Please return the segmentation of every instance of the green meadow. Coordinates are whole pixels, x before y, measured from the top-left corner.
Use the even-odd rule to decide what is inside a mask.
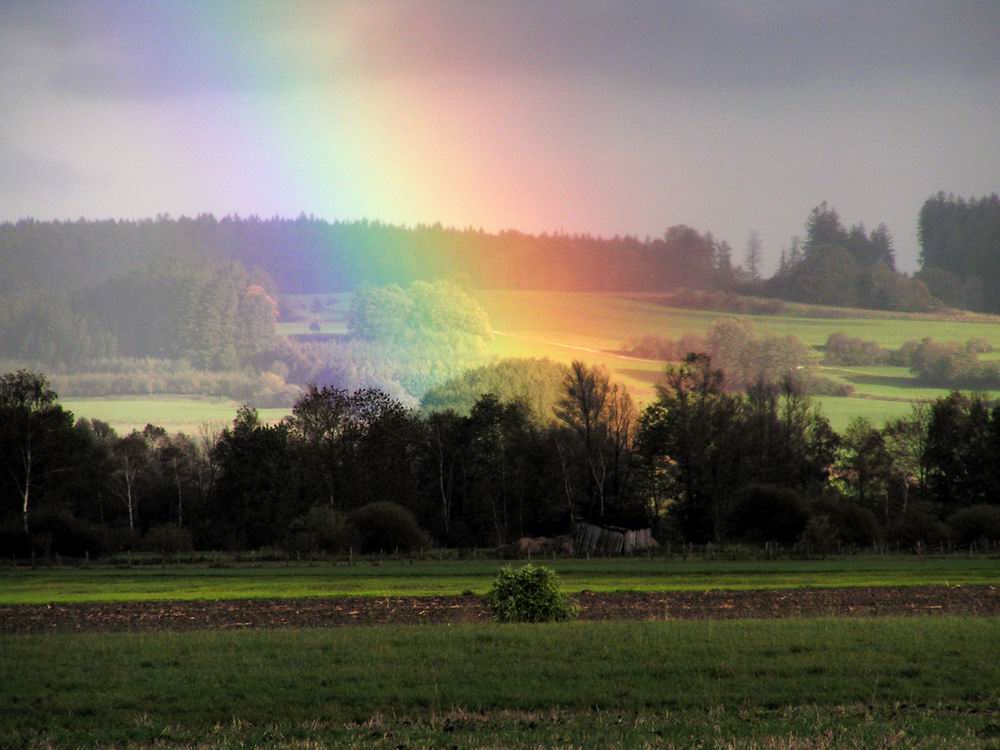
[[[177,396],[115,397],[105,397],[60,399],[61,403],[77,417],[102,420],[110,424],[120,433],[125,433],[133,429],[143,429],[147,423],[165,427],[170,432],[183,432],[196,436],[203,425],[222,427],[232,423],[240,404],[232,400],[207,397]],[[278,421],[289,413],[289,409],[264,408],[259,410],[262,419],[266,421]]]
[[[130,747],[260,747],[283,748],[356,747],[762,747],[785,748],[874,747],[996,747],[1000,729],[1000,627],[994,619],[928,618],[924,619],[788,620],[380,627],[232,632],[55,634],[0,636],[0,746],[11,748]]]
[[[503,561],[492,560],[338,564],[236,564],[228,567],[193,564],[125,567],[110,566],[0,569],[0,605],[124,601],[244,599],[351,596],[417,596],[458,595],[468,591],[484,594]],[[563,559],[546,562],[560,574],[562,588],[568,592],[680,591],[901,586],[942,585],[1000,585],[1000,559],[985,557],[851,557],[822,560],[739,561],[666,559],[662,558]]]
[[[673,339],[686,335],[704,335],[720,317],[749,318],[760,331],[778,335],[794,335],[814,350],[817,361],[822,357],[821,349],[830,333],[840,332],[876,342],[883,347],[897,348],[906,341],[930,337],[943,341],[965,342],[973,338],[984,338],[1000,350],[1000,318],[970,314],[943,315],[909,314],[790,305],[783,315],[747,315],[667,307],[657,303],[653,296],[529,291],[482,291],[477,294],[497,331],[493,345],[499,356],[545,356],[564,363],[577,358],[604,364],[628,385],[641,402],[652,398],[663,363],[626,357],[618,353],[628,340],[652,334]],[[946,396],[948,389],[921,387],[906,367],[864,368],[821,367],[822,374],[853,386],[853,396],[816,398],[836,429],[843,429],[854,416],[865,416],[877,423],[909,412],[909,403]]]
[[[664,363],[619,354],[627,340],[651,334],[675,339],[686,334],[703,336],[719,317],[748,317],[763,332],[796,336],[813,349],[818,362],[822,347],[830,333],[841,332],[894,348],[909,340],[930,337],[943,341],[965,342],[972,338],[985,338],[1000,350],[1000,318],[967,314],[946,315],[908,314],[789,305],[786,315],[737,315],[721,312],[665,307],[647,295],[495,290],[481,290],[476,295],[489,315],[495,332],[490,350],[495,357],[544,357],[567,363],[575,359],[604,364],[643,402],[653,398]],[[836,429],[842,430],[853,417],[864,416],[877,423],[909,412],[909,403],[946,396],[948,389],[921,387],[906,367],[821,367],[821,374],[854,387],[853,396],[816,398]],[[231,421],[239,404],[233,401],[181,396],[69,399],[64,402],[76,415],[103,419],[120,431],[140,428],[150,421],[173,431],[196,432],[204,422],[219,424]],[[315,335],[309,324],[316,323],[320,334],[343,334],[347,331],[348,294],[296,295],[283,298],[299,319],[279,324],[279,332],[292,336]],[[262,418],[274,422],[288,413],[285,409],[262,409]],[[1000,358],[1000,351],[983,357]]]

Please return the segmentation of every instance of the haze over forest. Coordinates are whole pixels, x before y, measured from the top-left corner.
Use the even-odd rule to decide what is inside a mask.
[[[895,237],[897,265],[906,272],[918,269],[917,211],[938,190],[967,197],[991,194],[1000,171],[1000,144],[990,123],[1000,122],[1000,6],[992,2],[764,3],[627,3],[580,2],[436,3],[265,3],[63,3],[14,0],[0,9],[0,219],[148,218],[163,214],[315,215],[323,218],[516,230],[658,237],[670,226],[687,224],[741,249],[751,230],[762,236],[764,270],[770,273],[808,212],[823,201],[871,230],[884,221]]]

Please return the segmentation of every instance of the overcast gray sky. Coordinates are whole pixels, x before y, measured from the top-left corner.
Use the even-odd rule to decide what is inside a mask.
[[[53,3],[0,0],[0,219],[141,217],[164,213],[298,214],[506,228],[656,235],[677,222],[712,231],[741,252],[750,230],[760,230],[771,265],[814,205],[827,200],[847,223],[888,224],[904,270],[917,267],[916,216],[923,201],[938,190],[976,196],[1000,190],[1000,2],[406,2],[318,3],[271,2]]]

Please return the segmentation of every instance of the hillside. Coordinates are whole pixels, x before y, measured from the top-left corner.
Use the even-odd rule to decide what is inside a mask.
[[[567,363],[575,359],[604,364],[627,385],[640,402],[651,399],[665,362],[629,356],[620,352],[628,340],[650,334],[678,338],[684,335],[704,335],[718,319],[726,317],[748,318],[764,333],[796,336],[812,350],[818,362],[828,335],[838,332],[876,342],[882,346],[896,348],[908,340],[932,339],[963,342],[981,337],[1000,350],[1000,317],[962,313],[948,314],[913,314],[800,305],[789,306],[789,315],[743,315],[717,311],[682,309],[658,304],[654,295],[525,291],[519,290],[481,290],[475,295],[488,313],[495,333],[491,352],[497,357],[544,357]],[[855,416],[866,416],[877,422],[909,411],[911,402],[936,398],[948,394],[948,389],[922,386],[906,367],[836,367],[819,365],[823,374],[855,388],[852,397],[816,397],[836,428],[841,429]],[[285,298],[284,304],[297,306],[308,319],[278,326],[287,335],[316,335],[308,329],[309,322],[317,323],[322,333],[335,334],[345,331],[348,295],[296,295]]]

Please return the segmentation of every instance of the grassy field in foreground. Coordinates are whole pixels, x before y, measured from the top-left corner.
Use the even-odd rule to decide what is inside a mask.
[[[501,563],[495,560],[399,563],[342,565],[318,564],[314,566],[271,564],[220,568],[195,565],[168,566],[163,568],[122,568],[112,567],[25,569],[0,568],[0,604],[32,604],[111,601],[283,598],[330,596],[394,596],[457,595],[468,590],[484,594]],[[546,563],[559,572],[565,591],[670,591],[724,589],[768,589],[820,587],[1000,584],[1000,558],[845,558],[816,561],[692,561],[636,558],[603,560],[559,560]]]
[[[1000,731],[1000,630],[995,620],[967,618],[926,619],[609,623],[519,626],[386,627],[327,630],[10,636],[0,639],[0,747],[85,745],[315,747],[317,743],[340,747],[471,747],[715,746],[734,738],[738,747],[778,740],[772,747],[994,746]]]
[[[187,396],[150,396],[146,397],[108,397],[60,399],[60,403],[77,417],[101,420],[107,422],[121,434],[134,429],[142,429],[149,423],[163,427],[170,432],[184,432],[190,435],[198,435],[203,424],[222,427],[231,425],[240,404],[234,400]],[[275,423],[290,413],[290,409],[263,408],[258,410],[262,420]]]

